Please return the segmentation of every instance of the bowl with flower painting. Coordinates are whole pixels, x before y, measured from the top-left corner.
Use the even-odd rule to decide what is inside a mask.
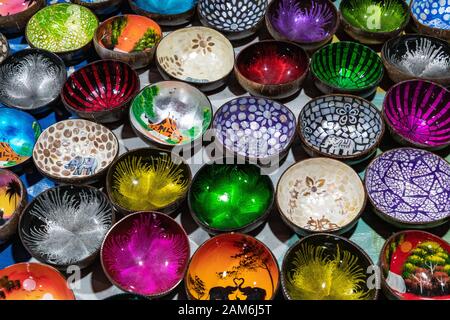
[[[4,35],[0,33],[0,63],[2,63],[8,56],[10,52],[10,49],[9,44],[7,39]]]
[[[71,2],[85,7],[88,8],[93,11],[93,13],[100,17],[104,17],[112,14],[118,11],[119,10],[123,0],[70,0]]]
[[[29,19],[37,12],[41,9],[46,6],[46,0],[3,0],[0,9],[0,32],[7,34],[15,35],[19,33],[23,32]]]
[[[443,40],[450,41],[450,0],[412,0],[410,4],[411,10],[411,17],[419,33],[437,37]]]
[[[162,1],[158,0],[127,0],[133,12],[139,15],[146,16],[154,20],[159,24],[163,26],[177,26],[189,23],[192,19],[194,15],[198,0],[166,0]]]
[[[289,300],[376,300],[380,292],[370,278],[371,274],[366,271],[374,265],[372,261],[362,248],[344,237],[324,233],[320,233],[305,237],[296,242],[288,251],[283,260],[281,271],[281,282],[284,296]]]
[[[182,280],[188,265],[190,254],[190,246],[188,236],[182,227],[174,220],[165,214],[154,212],[137,212],[123,218],[111,228],[103,242],[101,252],[101,263],[104,271],[110,281],[124,291],[150,298],[156,298],[167,294],[177,287]]]

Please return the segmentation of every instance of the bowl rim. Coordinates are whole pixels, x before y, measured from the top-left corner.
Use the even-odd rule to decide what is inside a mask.
[[[409,3],[410,11],[410,15],[415,25],[419,25],[418,26],[427,28],[434,31],[435,32],[443,31],[446,32],[450,32],[450,29],[444,29],[430,26],[419,21],[416,17],[412,8],[416,0],[410,0],[410,5]]]
[[[106,4],[111,7],[116,6],[121,4],[122,0],[104,0],[100,2],[90,2],[82,0],[70,0],[70,2],[76,4],[84,6],[92,10],[102,9]]]
[[[181,16],[190,12],[190,11],[194,11],[194,14],[198,2],[196,2],[191,8],[185,11],[179,13],[171,14],[165,14],[156,12],[152,12],[145,9],[135,4],[133,5],[136,7],[141,11],[146,12],[146,13],[154,16],[165,17]],[[132,7],[131,3],[136,3],[136,1],[134,0],[128,0],[128,2],[130,5],[130,7]],[[133,8],[132,11],[135,11]]]
[[[21,194],[21,198],[10,218],[2,225],[0,227],[0,234],[6,229],[8,225],[12,223],[13,218],[21,220],[20,219],[24,211],[27,204],[28,200],[27,198],[28,194],[27,190],[23,182],[17,174],[11,170],[8,170],[4,168],[0,168],[0,177],[2,172],[4,172],[7,174],[12,175],[13,179],[14,179],[19,182]]]
[[[0,19],[1,23],[7,22],[11,22],[7,20],[11,20],[15,22],[15,21],[21,18],[26,18],[30,19],[33,14],[34,16],[33,12],[30,16],[31,8],[35,9],[34,8],[34,6],[30,6],[23,10],[14,14],[4,16],[0,15]],[[40,10],[47,6],[46,0],[35,0],[36,3],[38,8],[35,13]]]

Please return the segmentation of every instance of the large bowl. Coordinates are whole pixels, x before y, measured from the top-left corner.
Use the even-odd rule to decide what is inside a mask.
[[[138,212],[127,216],[115,224],[108,233],[102,245],[101,254],[101,262],[104,272],[112,283],[127,292],[153,298],[165,295],[171,291],[182,281],[188,265],[190,254],[189,240],[185,231],[175,220],[164,214],[156,212]]]
[[[131,101],[139,90],[140,86],[139,76],[129,65],[123,62],[115,60],[100,60],[83,67],[71,74],[65,83],[61,91],[61,99],[65,107],[70,111],[82,118],[92,120],[99,123],[108,123],[118,121],[126,115]]]
[[[122,4],[123,0],[70,0],[71,2],[85,7],[88,8],[93,11],[93,13],[100,17],[104,17],[114,13],[115,12],[117,12],[120,8]]]
[[[176,26],[189,23],[192,19],[194,15],[198,0],[163,0],[165,1],[157,0],[128,0],[130,6],[133,11],[140,15],[146,16],[154,20],[159,24],[163,26]]]
[[[431,82],[420,80],[409,80],[395,85],[388,91],[384,99],[383,106],[383,115],[390,131],[394,138],[400,143],[407,146],[411,145],[420,148],[435,150],[443,148],[450,145],[450,91],[439,85]]]
[[[381,218],[398,227],[405,228],[431,228],[446,223],[450,215],[450,164],[438,156],[428,151],[410,148],[400,148],[391,150],[381,154],[367,167],[365,177],[365,184],[369,199],[375,211]]]
[[[63,61],[56,55],[50,52],[39,49],[26,49],[17,52],[6,59],[0,66],[0,103],[10,107],[19,109],[33,113],[37,113],[55,105],[59,99],[59,93],[67,77],[67,72]]]
[[[25,28],[28,21],[35,13],[41,9],[46,6],[46,0],[3,0],[0,11],[0,32],[7,34],[11,34],[15,35],[22,32]]]
[[[183,81],[198,87],[201,91],[209,91],[217,89],[226,83],[228,77],[233,69],[234,63],[234,51],[232,46],[228,39],[216,30],[205,27],[190,27],[177,30],[170,33],[161,40],[156,51],[156,62],[158,69],[163,77],[167,80],[172,79]]]
[[[84,186],[63,185],[42,192],[28,205],[21,216],[18,230],[23,245],[32,256],[39,261],[65,271],[68,266],[86,267],[96,259],[105,235],[114,223],[114,215],[113,208],[105,194],[94,187]]]
[[[411,0],[410,6],[411,8],[411,15],[416,27],[421,34],[423,34],[437,37],[450,42],[450,0]]]
[[[10,52],[10,48],[9,45],[8,40],[4,35],[0,33],[0,63],[2,63],[8,56]]]

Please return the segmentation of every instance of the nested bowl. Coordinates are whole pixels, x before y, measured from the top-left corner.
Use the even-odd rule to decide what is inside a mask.
[[[71,74],[65,83],[60,93],[62,102],[68,111],[76,114],[81,118],[88,119],[100,123],[108,123],[118,121],[126,115],[131,101],[139,90],[140,86],[139,76],[129,65],[123,62],[115,60],[99,60],[83,67]]]
[[[96,182],[104,175],[109,167],[117,156],[119,151],[119,144],[117,139],[113,133],[107,128],[102,125],[89,121],[81,119],[71,119],[58,122],[47,128],[39,137],[33,150],[33,160],[36,167],[41,174],[59,183],[74,184],[84,184]]]
[[[391,88],[386,94],[383,104],[383,115],[390,132],[397,141],[404,145],[433,150],[441,149],[450,145],[450,91],[443,87],[432,82],[421,80],[408,80],[397,84]]]
[[[187,295],[190,300],[271,300],[275,298],[279,285],[279,271],[276,259],[266,245],[253,237],[238,233],[226,233],[214,237],[203,243],[192,256],[184,281]]]
[[[229,75],[233,69],[234,63],[234,50],[229,40],[219,32],[213,29],[205,27],[188,27],[171,32],[161,40],[156,50],[156,63],[159,71],[166,80],[172,79],[186,82],[197,87],[203,91],[211,91],[217,89],[226,83]]]
[[[234,70],[237,79],[240,85],[252,95],[275,99],[279,99],[286,98],[293,95],[299,91],[307,75],[309,67],[309,58],[305,51],[299,46],[291,42],[272,40],[267,40],[251,44],[240,51],[236,59]]]
[[[449,42],[450,40],[450,0],[411,0],[410,6],[411,8],[411,16],[416,27],[419,33],[440,38]]]
[[[11,34],[15,35],[22,32],[25,28],[28,21],[35,13],[41,9],[46,6],[46,0],[6,0],[2,1],[2,5],[0,9],[0,32],[7,34]]]
[[[0,63],[2,63],[8,56],[10,52],[10,48],[9,45],[8,40],[4,35],[0,33]]]
[[[298,123],[299,129],[298,131],[301,142],[306,152],[311,156],[323,156],[347,162],[345,163],[353,164],[364,160],[371,156],[375,152],[383,136],[385,128],[384,122],[381,115],[376,106],[364,99],[356,96],[335,94],[319,97],[311,100],[303,107],[299,115]]]
[[[39,261],[65,271],[69,265],[84,268],[93,263],[99,253],[102,242],[107,232],[113,224],[115,219],[113,208],[105,194],[94,187],[84,186],[64,185],[47,190],[41,193],[31,201],[22,214],[18,228],[21,241],[28,252]]]
[[[149,17],[154,20],[159,24],[163,26],[177,26],[189,23],[192,19],[194,15],[198,0],[166,0],[162,1],[158,0],[128,0],[131,9],[137,14]]]
[[[112,17],[102,22],[95,32],[93,40],[94,46],[97,53],[102,59],[114,59],[127,63],[135,69],[140,69],[149,66],[152,62],[157,45],[162,37],[162,32],[160,26],[152,20],[144,16],[127,14]]]
[[[70,0],[71,2],[85,7],[90,9],[93,13],[100,17],[104,17],[118,11],[119,10],[123,0]]]
[[[302,238],[288,250],[284,258],[281,271],[281,280],[284,296],[289,300],[377,300],[379,290],[375,287],[375,283],[370,279],[371,273],[367,273],[368,268],[375,265],[364,250],[348,239],[339,236],[321,233]],[[374,287],[369,287],[370,283]]]
[[[164,214],[156,212],[137,212],[123,218],[111,228],[103,242],[101,252],[101,263],[104,271],[110,281],[121,289],[127,292],[153,298],[165,295],[177,287],[184,277],[188,265],[190,254],[189,240],[185,231],[175,220]]]

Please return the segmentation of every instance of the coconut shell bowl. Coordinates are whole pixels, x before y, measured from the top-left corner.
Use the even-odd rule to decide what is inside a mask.
[[[182,281],[188,265],[190,254],[190,249],[188,236],[181,226],[167,215],[156,212],[138,212],[127,216],[114,225],[107,235],[103,243],[101,251],[101,261],[103,269],[110,281],[121,289],[127,292],[153,298],[159,297],[167,294],[174,289]]]
[[[445,148],[450,145],[450,91],[439,85],[431,82],[420,80],[412,80],[399,83],[391,88],[386,95],[383,104],[383,113],[387,126],[394,138],[400,143],[404,145],[433,150]]]
[[[83,67],[70,75],[63,87],[61,93],[61,99],[67,110],[78,115],[81,118],[88,119],[100,123],[109,123],[118,121],[124,117],[128,112],[129,106],[131,101],[139,90],[140,84],[139,77],[135,71],[127,64],[123,62],[115,60],[100,60]]]
[[[71,119],[58,122],[50,126],[41,134],[33,150],[33,161],[39,172],[43,175],[59,183],[74,184],[79,184],[92,183],[97,181],[103,176],[118,154],[119,148],[118,140],[109,129],[99,124],[89,121],[81,119]]]
[[[163,0],[165,1],[157,0],[128,0],[130,7],[136,14],[149,17],[162,26],[177,26],[189,23],[192,19],[195,13],[198,0]]]
[[[284,296],[289,300],[376,300],[378,296],[378,289],[369,288],[371,273],[367,273],[368,268],[374,264],[367,254],[358,246],[349,240],[339,236],[321,233],[302,238],[288,250],[283,261],[281,273],[281,280]]]
[[[242,50],[237,56],[235,66],[235,75],[240,85],[252,95],[274,99],[279,99],[286,98],[293,95],[299,91],[308,72],[309,66],[309,58],[305,51],[294,43],[282,41],[270,40],[251,44]]]
[[[450,42],[450,0],[411,0],[411,16],[419,33],[437,37]]]
[[[366,169],[365,184],[369,199],[375,212],[384,220],[400,228],[430,228],[446,223],[450,215],[450,164],[435,154],[424,150],[409,148],[400,148],[388,151],[377,157]]]
[[[160,41],[156,51],[156,63],[159,71],[164,79],[168,80],[172,79],[186,82],[197,87],[203,91],[211,91],[222,87],[227,81],[229,75],[233,69],[234,63],[234,50],[229,40],[219,32],[213,29],[205,27],[188,27],[171,32]]]
[[[184,283],[189,300],[272,300],[276,295],[279,285],[279,271],[277,261],[269,249],[261,242],[253,237],[238,233],[226,233],[214,237],[208,240],[198,248],[191,259]]]
[[[119,11],[121,5],[123,1],[124,0],[70,0],[71,2],[85,7],[89,9],[95,14],[100,17],[105,17],[114,13],[115,12]]]
[[[352,164],[362,161],[373,155],[382,138],[385,129],[384,122],[381,115],[376,106],[364,99],[355,96],[335,94],[316,98],[307,103],[302,109],[300,113],[298,122],[299,128],[298,132],[303,146],[309,155],[314,156],[323,156],[343,161]]]
[[[10,52],[10,49],[9,44],[7,39],[4,35],[0,33],[0,63],[2,63],[8,56]]]
[[[149,66],[153,59],[156,47],[162,37],[161,27],[149,18],[142,16],[129,14],[112,17],[101,23],[96,32],[93,40],[96,52],[103,59],[113,59],[122,61],[127,63],[135,69],[140,69]]]
[[[29,19],[38,11],[43,8],[46,4],[46,0],[3,0],[0,10],[0,32],[8,34],[16,35],[20,33],[24,30]]]
[[[92,263],[96,258],[100,250],[101,245],[106,234],[114,222],[113,208],[105,194],[94,187],[84,186],[65,185],[49,189],[38,195],[26,208],[21,217],[19,225],[19,235],[24,246],[31,255],[39,261],[65,271],[68,266],[74,265],[83,268]]]
[[[381,282],[383,291],[387,297],[391,299],[410,300],[450,300],[450,282],[449,275],[450,265],[449,261],[450,253],[450,247],[449,243],[438,237],[430,233],[422,231],[409,230],[396,233],[389,238],[385,243],[382,249],[380,257],[381,275]]]

